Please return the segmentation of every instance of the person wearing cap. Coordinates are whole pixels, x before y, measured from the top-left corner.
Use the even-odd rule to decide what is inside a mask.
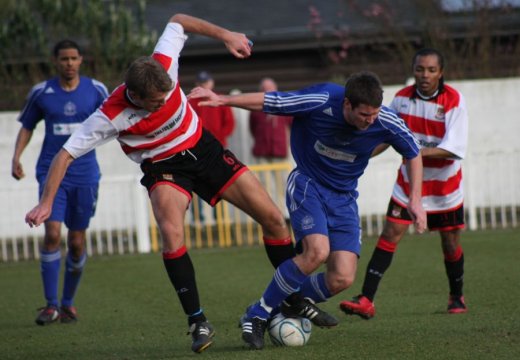
[[[201,118],[203,127],[209,131],[225,147],[227,147],[227,139],[233,132],[235,124],[234,116],[230,107],[224,106],[213,108],[199,106],[197,100],[189,100],[190,104],[200,118]],[[202,71],[197,74],[195,85],[211,90],[215,89],[215,81],[210,73],[206,71]]]

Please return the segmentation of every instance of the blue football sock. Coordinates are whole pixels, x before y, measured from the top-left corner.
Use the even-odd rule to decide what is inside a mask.
[[[324,302],[332,296],[326,285],[325,277],[325,273],[321,272],[323,273],[314,274],[310,276],[302,283],[300,291],[303,296],[310,298],[316,303]]]
[[[268,318],[274,308],[278,306],[287,296],[299,290],[301,284],[308,276],[301,272],[292,259],[289,259],[282,263],[276,270],[272,280],[265,291],[260,302],[256,303],[248,314],[251,316],[257,316],[263,318]]]
[[[61,258],[61,252],[59,249],[53,252],[49,252],[42,250],[40,252],[40,256],[41,274],[43,283],[44,293],[47,302],[47,306],[51,306],[58,307],[58,288],[60,268]]]
[[[70,252],[68,252],[66,260],[66,267],[65,272],[63,289],[63,293],[61,301],[62,306],[72,306],[75,293],[79,284],[87,256],[85,251],[76,262],[72,257]]]

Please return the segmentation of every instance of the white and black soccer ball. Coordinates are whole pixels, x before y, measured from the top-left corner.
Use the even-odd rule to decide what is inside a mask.
[[[308,342],[311,335],[312,324],[308,319],[300,317],[296,318],[286,318],[280,313],[271,319],[268,330],[270,339],[275,346],[303,346]]]

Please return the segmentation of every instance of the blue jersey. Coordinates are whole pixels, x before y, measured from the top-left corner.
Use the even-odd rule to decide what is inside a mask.
[[[416,157],[419,153],[418,143],[401,118],[388,108],[383,105],[375,122],[366,130],[359,130],[355,127],[348,124],[343,115],[344,93],[344,87],[330,83],[316,85],[296,91],[286,92],[270,92],[265,94],[263,111],[267,113],[293,116],[291,135],[291,148],[298,170],[322,185],[338,192],[355,192],[359,179],[368,164],[372,152],[376,146],[382,143],[390,144],[405,158],[410,159]]]
[[[108,95],[106,87],[102,83],[81,75],[79,84],[75,90],[69,92],[62,89],[57,78],[53,78],[34,86],[27,97],[26,103],[18,119],[24,128],[32,131],[40,120],[45,120],[45,135],[42,148],[36,166],[36,176],[40,184],[44,181],[53,158],[70,136],[73,131],[92,113],[99,107]],[[77,159],[70,165],[62,183],[69,185],[89,185],[97,183],[100,177],[100,173],[94,149],[92,151]]]

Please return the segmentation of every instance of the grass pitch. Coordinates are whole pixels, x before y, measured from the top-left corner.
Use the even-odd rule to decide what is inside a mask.
[[[259,297],[273,274],[263,248],[245,248],[215,249],[191,251],[204,309],[217,332],[214,344],[201,355],[191,353],[186,321],[174,291],[168,280],[159,254],[89,258],[76,300],[80,321],[74,325],[55,324],[45,327],[35,326],[36,308],[44,305],[38,262],[0,264],[0,359],[182,359],[195,358],[216,359],[413,359],[520,359],[520,308],[517,302],[520,296],[520,274],[518,262],[520,251],[520,230],[465,232],[462,239],[466,262],[465,295],[469,313],[449,316],[446,312],[448,289],[438,235],[408,235],[400,244],[392,265],[381,284],[376,300],[377,316],[369,321],[344,315],[338,308],[339,301],[357,294],[360,289],[366,265],[375,244],[375,238],[365,239],[356,282],[352,288],[336,296],[321,307],[340,318],[340,325],[334,329],[314,328],[309,343],[302,348],[279,348],[272,346],[266,336],[266,348],[261,351],[244,350],[237,325],[238,319],[248,304]]]

